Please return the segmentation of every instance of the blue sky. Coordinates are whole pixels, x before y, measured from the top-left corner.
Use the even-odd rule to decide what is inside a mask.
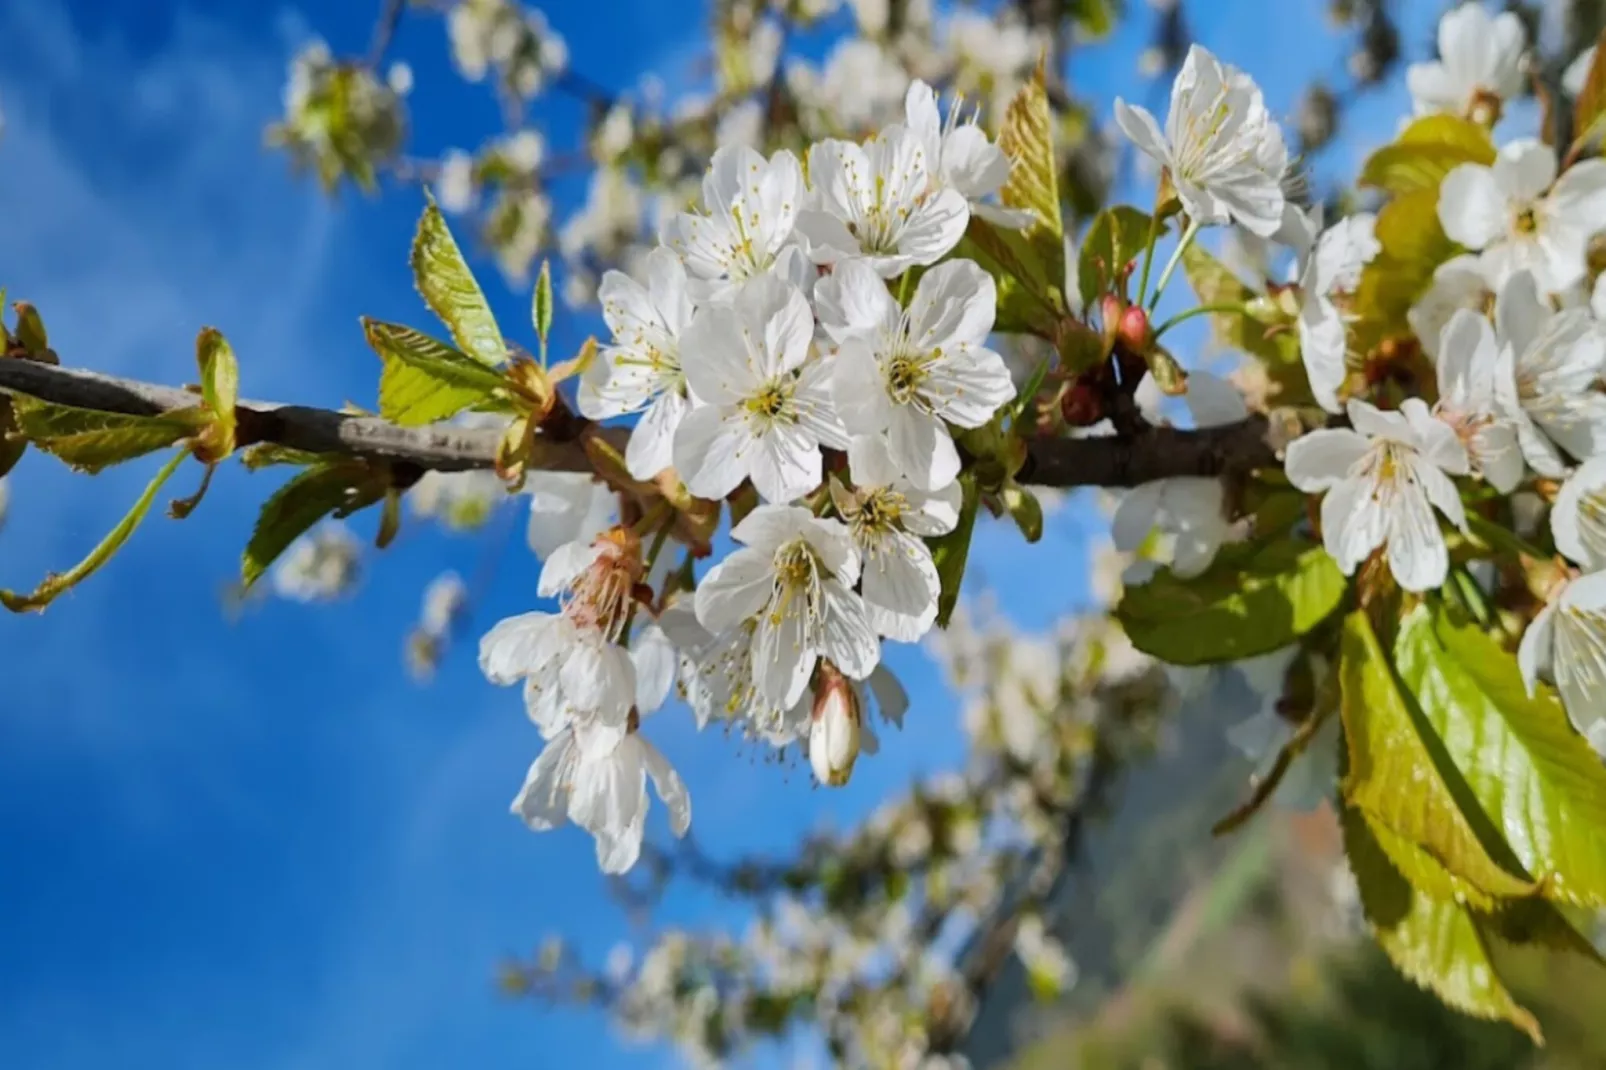
[[[556,930],[598,959],[634,930],[605,896],[586,837],[572,829],[535,837],[505,812],[538,743],[515,694],[485,685],[465,644],[427,689],[407,682],[399,653],[424,583],[444,566],[472,570],[483,545],[415,527],[370,568],[357,596],[327,609],[268,603],[230,621],[219,603],[270,477],[230,470],[190,521],[154,518],[107,571],[39,617],[0,619],[0,1063],[36,1070],[103,1066],[190,1068],[502,1067],[660,1065],[665,1055],[623,1048],[597,1015],[551,1015],[500,999],[491,985],[495,964]],[[195,331],[216,324],[235,343],[247,394],[331,405],[372,400],[374,363],[360,342],[358,314],[425,323],[404,264],[418,196],[328,201],[260,145],[261,126],[276,115],[287,56],[314,29],[342,52],[364,49],[376,3],[354,0],[295,8],[219,0],[0,1],[0,107],[7,123],[0,141],[0,283],[39,306],[66,363],[174,382],[191,375]],[[654,719],[650,731],[691,785],[697,837],[713,854],[779,849],[807,827],[851,821],[918,773],[954,766],[963,752],[954,707],[918,650],[893,656],[916,698],[907,726],[838,793],[812,789],[805,771],[761,762],[718,735],[699,737],[681,709]],[[21,588],[77,558],[136,496],[150,465],[85,481],[33,456],[12,477],[13,520],[0,537],[0,583]],[[633,0],[598,26],[588,4],[549,5],[579,68],[614,88],[685,61],[702,6]],[[1093,521],[1071,510],[1055,519],[1043,544],[1023,550],[1010,528],[988,525],[977,538],[978,576],[1023,625],[1045,625],[1082,597],[1081,548]],[[1214,0],[1203,40],[1259,76],[1284,113],[1309,68],[1308,21],[1277,0]],[[496,123],[493,103],[450,77],[439,22],[419,17],[397,43],[417,71],[418,149],[477,143]],[[532,606],[537,565],[515,546],[506,551],[476,627]],[[1074,74],[1084,86],[1131,86],[1136,26],[1104,54],[1089,53]],[[677,894],[656,920],[709,926],[732,917],[717,899]],[[506,289],[487,266],[482,273],[507,325],[527,324],[528,296]],[[560,316],[560,350],[595,326]],[[554,143],[573,144],[575,115],[556,113]]]

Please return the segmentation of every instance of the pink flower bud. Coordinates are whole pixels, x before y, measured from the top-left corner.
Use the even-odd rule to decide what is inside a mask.
[[[1151,324],[1148,315],[1140,306],[1129,306],[1122,314],[1119,322],[1118,337],[1124,345],[1140,353],[1147,351],[1152,342]]]
[[[848,782],[860,748],[862,714],[857,692],[830,661],[822,660],[819,667],[819,681],[811,714],[811,725],[808,745],[809,759],[816,778],[822,784],[834,787],[843,786]]]

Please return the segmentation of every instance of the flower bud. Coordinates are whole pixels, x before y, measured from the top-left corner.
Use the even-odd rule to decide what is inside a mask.
[[[1153,338],[1150,320],[1145,310],[1135,305],[1125,309],[1120,318],[1117,331],[1117,335],[1122,344],[1140,353],[1146,353],[1151,347]]]
[[[1102,326],[1102,340],[1106,356],[1113,349],[1120,336],[1120,329],[1124,313],[1127,309],[1126,303],[1119,295],[1112,293],[1105,293],[1100,300],[1100,322]]]
[[[1061,411],[1067,425],[1073,427],[1087,427],[1098,423],[1106,416],[1103,396],[1099,386],[1081,377],[1070,384],[1061,397]]]
[[[819,681],[812,710],[808,749],[810,762],[816,778],[822,784],[834,787],[843,786],[848,782],[860,748],[862,714],[857,694],[851,685],[831,662],[822,659],[819,668]]]

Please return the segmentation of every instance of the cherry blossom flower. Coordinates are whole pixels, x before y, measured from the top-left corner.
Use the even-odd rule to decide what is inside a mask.
[[[924,273],[906,312],[870,265],[862,261],[844,262],[816,286],[816,302],[823,327],[840,344],[831,385],[843,423],[853,434],[885,434],[893,462],[916,487],[930,491],[945,486],[959,476],[959,457],[946,424],[967,428],[983,426],[1016,392],[1003,357],[983,346],[995,320],[996,288],[992,278],[971,261],[955,259]]]
[[[1426,354],[1435,359],[1439,354],[1439,344],[1445,328],[1458,310],[1469,309],[1486,314],[1492,313],[1498,286],[1491,277],[1482,259],[1475,254],[1461,254],[1439,265],[1426,292],[1408,312],[1408,322]]]
[[[901,475],[882,436],[856,436],[849,448],[849,466],[855,486],[851,492],[834,481],[831,485],[833,500],[863,558],[863,598],[870,622],[878,634],[898,641],[915,642],[929,630],[936,618],[940,583],[930,549],[922,539],[946,534],[957,526],[962,493],[957,481],[932,494],[920,490]]]
[[[1348,324],[1347,303],[1359,284],[1361,271],[1382,249],[1375,235],[1375,216],[1364,213],[1345,218],[1323,232],[1299,272],[1302,296],[1298,325],[1302,359],[1315,400],[1328,412],[1341,412],[1338,394],[1347,376]]]
[[[584,375],[577,395],[581,414],[599,420],[637,412],[643,413],[628,440],[625,456],[627,470],[637,480],[650,480],[672,464],[673,441],[681,420],[691,406],[680,362],[679,338],[692,320],[693,306],[688,294],[686,272],[678,256],[666,247],[658,247],[646,256],[643,282],[616,270],[605,273],[600,290],[604,318],[613,334],[613,344],[603,348]]]
[[[1028,226],[1034,218],[1030,212],[1007,208],[990,202],[1009,179],[1011,167],[1009,159],[998,146],[990,141],[973,116],[970,121],[961,121],[962,102],[955,102],[945,124],[939,114],[937,92],[924,82],[917,80],[910,84],[905,100],[906,125],[919,139],[928,162],[937,161],[932,170],[932,189],[955,189],[966,199],[972,212],[997,225],[1016,229]]]
[[[821,445],[845,450],[849,441],[833,406],[830,393],[831,366],[810,357],[815,321],[804,295],[787,280],[771,274],[749,283],[736,293],[732,304],[700,308],[685,333],[681,351],[688,357],[684,369],[692,393],[705,404],[684,415],[674,441],[674,466],[693,494],[713,500],[726,496],[748,477],[765,500],[781,504],[795,499],[819,486],[822,470]]]
[[[568,543],[554,551],[543,566],[537,593],[560,599],[560,613],[532,612],[500,621],[480,642],[480,668],[491,682],[503,686],[524,680],[527,712],[548,740],[575,722],[619,728],[636,702],[637,677],[629,652],[618,644],[643,570],[639,541],[628,529],[615,529],[590,543]]]
[[[1216,59],[1206,48],[1193,45],[1173,85],[1166,126],[1163,134],[1153,115],[1118,98],[1115,107],[1116,121],[1137,147],[1165,170],[1191,220],[1203,225],[1236,221],[1259,236],[1269,237],[1282,227],[1286,199],[1281,183],[1289,161],[1281,129],[1270,118],[1260,89],[1248,75]]]
[[[1526,629],[1518,649],[1518,662],[1530,697],[1541,680],[1553,683],[1572,722],[1598,752],[1606,756],[1606,572],[1597,571],[1562,585]]]
[[[1202,574],[1214,560],[1221,546],[1232,538],[1235,528],[1226,515],[1225,492],[1220,478],[1180,476],[1142,484],[1125,493],[1111,520],[1111,536],[1116,550],[1135,554],[1156,529],[1171,542],[1171,569],[1177,576],[1187,578]],[[1190,374],[1184,399],[1196,428],[1223,426],[1245,419],[1249,412],[1240,392],[1232,384],[1207,372],[1195,371]],[[1158,425],[1166,422],[1160,412],[1160,393],[1151,376],[1145,376],[1134,395],[1148,422]]]
[[[694,300],[714,300],[728,295],[734,286],[768,272],[793,234],[806,191],[799,161],[788,151],[780,150],[767,160],[752,148],[730,145],[716,150],[704,179],[702,190],[703,212],[682,212],[669,221],[664,231],[664,242],[682,257],[691,280],[690,290]]]
[[[1531,467],[1542,476],[1559,479],[1567,473],[1570,458],[1590,458],[1606,438],[1606,396],[1597,385],[1606,356],[1606,339],[1586,308],[1555,312],[1539,293],[1533,276],[1524,270],[1508,278],[1497,298],[1495,312],[1497,336],[1511,354],[1500,362],[1501,375],[1496,384],[1500,405],[1515,427],[1523,455]]]
[[[1480,251],[1489,277],[1498,287],[1518,271],[1532,271],[1543,294],[1555,294],[1570,288],[1586,275],[1586,245],[1595,232],[1606,225],[1606,162],[1595,158],[1572,165],[1558,180],[1556,151],[1536,139],[1520,139],[1502,146],[1494,165],[1460,164],[1445,177],[1440,192],[1437,213],[1448,237],[1470,249]]]
[[[1524,477],[1525,465],[1516,427],[1499,400],[1502,360],[1511,361],[1510,353],[1503,354],[1491,324],[1482,314],[1465,309],[1458,311],[1444,329],[1437,357],[1439,396],[1433,415],[1453,428],[1466,450],[1473,470],[1503,495],[1514,490]]]
[[[1435,508],[1458,527],[1465,529],[1465,513],[1458,491],[1448,476],[1468,473],[1468,457],[1452,427],[1433,418],[1423,400],[1410,397],[1397,412],[1384,412],[1361,400],[1351,399],[1346,408],[1353,428],[1314,430],[1288,446],[1285,467],[1290,482],[1307,493],[1325,493],[1320,512],[1325,546],[1347,576],[1376,550],[1384,547],[1391,573],[1404,590],[1421,592],[1441,586],[1448,572],[1448,553],[1443,534],[1433,514]]]
[[[772,704],[758,690],[753,671],[753,642],[757,629],[757,620],[747,620],[716,635],[701,625],[692,605],[681,603],[669,606],[660,617],[660,624],[678,654],[677,678],[700,730],[715,721],[738,723],[747,734],[782,748],[807,733],[809,706],[803,697],[791,705]]]
[[[560,546],[573,542],[587,544],[617,520],[617,495],[604,484],[587,474],[537,470],[527,474],[526,489],[530,497],[530,516],[527,535],[529,544],[536,557],[544,561]]]
[[[272,572],[273,591],[281,598],[306,603],[329,601],[340,597],[352,589],[358,579],[362,544],[345,524],[339,521],[327,521],[296,540],[275,565]]]
[[[902,126],[890,126],[863,145],[834,139],[815,143],[808,152],[810,203],[797,219],[797,229],[812,260],[823,265],[861,257],[883,278],[893,278],[912,266],[933,264],[956,246],[968,225],[969,211],[964,194],[953,188],[928,189],[939,175],[940,160],[930,158],[920,136]]]
[[[879,645],[860,596],[852,590],[860,575],[860,560],[848,529],[838,521],[818,518],[804,508],[771,505],[758,507],[731,530],[732,537],[744,546],[713,567],[696,591],[696,611],[699,623],[716,635],[755,619],[751,668],[759,693],[776,706],[789,708],[800,698],[820,657],[830,658],[848,678],[865,679],[880,659]]]
[[[1445,112],[1491,124],[1499,118],[1504,102],[1519,96],[1525,88],[1524,59],[1527,45],[1526,33],[1518,14],[1508,11],[1492,17],[1479,2],[1471,2],[1445,13],[1438,26],[1439,61],[1412,64],[1407,70],[1407,82],[1417,114]]]
[[[1555,498],[1550,521],[1557,551],[1589,572],[1606,568],[1606,456],[1586,461],[1565,482]]]

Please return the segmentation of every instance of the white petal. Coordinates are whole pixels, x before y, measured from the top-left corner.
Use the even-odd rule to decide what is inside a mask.
[[[753,644],[753,673],[760,692],[769,702],[778,707],[789,707],[801,697],[816,664],[818,652],[806,632],[804,598],[794,597],[789,603],[760,617]]]
[[[925,537],[940,536],[957,528],[963,495],[960,485],[956,482],[929,493],[917,491],[912,488],[906,495],[914,509],[903,517],[904,528],[913,534]]]
[[[823,584],[826,608],[823,634],[821,638],[821,652],[832,660],[849,679],[863,680],[872,672],[880,658],[880,645],[870,624],[860,597],[837,580],[829,579]]]
[[[899,236],[898,252],[914,264],[925,265],[933,264],[952,250],[964,236],[969,220],[969,206],[963,195],[954,189],[943,189],[935,196],[927,199],[908,220]]]
[[[753,440],[739,414],[728,417],[720,409],[711,405],[693,409],[683,416],[674,440],[674,467],[693,495],[710,500],[722,499],[736,489],[749,474],[749,455],[753,448]]]
[[[964,428],[980,427],[991,419],[1001,407],[1015,398],[1016,390],[1007,366],[1000,355],[980,346],[960,345],[945,352],[943,357],[929,366],[926,380],[920,386],[919,393],[942,419]]]
[[[542,667],[561,649],[562,638],[572,630],[568,622],[552,613],[533,612],[501,620],[482,638],[479,650],[479,667],[490,682],[505,686]]]
[[[541,572],[538,585],[538,594],[542,597],[554,597],[571,586],[589,569],[593,566],[602,553],[602,548],[591,542],[567,542],[558,547],[548,555]]]
[[[1347,361],[1348,343],[1347,327],[1342,316],[1329,299],[1319,295],[1309,295],[1301,309],[1297,325],[1302,360],[1314,398],[1326,411],[1334,413],[1341,411],[1337,394],[1348,375]]]
[[[863,599],[871,626],[879,634],[899,642],[915,642],[929,630],[936,616],[940,584],[930,550],[919,539],[893,531],[867,554],[863,574]]]
[[[530,499],[530,518],[527,532],[529,545],[537,557],[544,560],[562,544],[575,541],[588,542],[612,524],[618,501],[612,492],[586,474],[537,471],[530,473],[526,484]]]
[[[632,431],[626,449],[626,467],[632,477],[642,481],[648,481],[673,464],[674,439],[681,420],[690,407],[686,398],[676,390],[670,390],[659,395],[648,407]]]
[[[1524,633],[1517,652],[1518,665],[1529,696],[1534,696],[1538,681],[1551,679],[1551,674],[1556,606],[1547,604],[1528,626]]]
[[[913,485],[924,490],[946,486],[956,480],[960,470],[960,459],[948,430],[937,417],[921,411],[912,405],[894,406],[887,438],[892,460]]]
[[[816,519],[807,508],[786,505],[764,504],[755,508],[730,530],[732,538],[764,555],[772,555],[783,545],[797,538],[803,530]]]
[[[1448,552],[1443,536],[1425,493],[1407,487],[1398,496],[1388,517],[1387,554],[1391,572],[1403,591],[1422,592],[1435,589],[1443,584],[1448,572]],[[1455,501],[1459,511],[1459,499]]]
[[[754,486],[765,501],[778,504],[794,501],[819,487],[822,476],[822,456],[817,441],[799,426],[776,424],[756,439],[749,455],[750,476]]]
[[[631,648],[631,658],[635,667],[636,683],[635,704],[639,713],[644,716],[657,710],[664,702],[674,681],[678,665],[678,656],[666,633],[657,624],[648,624],[636,637]]]
[[[1111,536],[1114,547],[1124,553],[1135,553],[1148,538],[1156,525],[1166,481],[1158,480],[1136,486],[1124,494],[1111,519]]]
[[[625,648],[599,641],[576,643],[561,667],[559,681],[565,696],[577,710],[593,715],[598,722],[605,725],[623,724],[635,697],[636,685],[634,666]]]
[[[572,733],[566,732],[549,743],[530,767],[521,790],[513,802],[511,812],[518,816],[533,830],[544,831],[558,827],[565,822],[569,798],[569,781],[578,758]]]
[[[970,260],[952,260],[934,267],[921,278],[909,308],[909,342],[917,351],[926,352],[936,349],[950,350],[967,345],[980,345],[992,330],[996,309],[996,285],[993,278]]]
[[[1320,429],[1304,435],[1289,445],[1286,452],[1285,470],[1288,478],[1299,489],[1312,493],[1328,490],[1347,477],[1351,468],[1363,458],[1369,447],[1366,438],[1350,429]]]
[[[1374,497],[1372,483],[1359,479],[1347,479],[1330,489],[1321,504],[1321,518],[1325,547],[1345,575],[1353,575],[1357,567],[1385,542],[1389,528],[1389,516]]]
[[[700,400],[711,405],[736,405],[754,392],[760,381],[754,365],[757,358],[747,341],[746,323],[733,307],[712,306],[698,309],[682,339],[683,368],[690,390]]]
[[[641,740],[643,764],[659,797],[669,811],[671,832],[678,838],[686,836],[691,822],[691,806],[688,792],[682,778],[657,749],[645,740]]]
[[[902,477],[901,471],[893,459],[885,437],[878,434],[861,434],[853,437],[848,448],[849,470],[854,486],[865,488],[875,488],[890,487]]]
[[[1447,236],[1470,249],[1483,249],[1505,235],[1510,213],[1506,196],[1490,168],[1473,164],[1461,164],[1446,175],[1441,186],[1438,204],[1438,216]]]
[[[1145,108],[1126,104],[1124,100],[1117,98],[1114,109],[1117,124],[1138,149],[1163,166],[1170,166],[1169,151],[1165,138],[1152,114]]]
[[[769,599],[775,578],[771,559],[768,555],[751,550],[737,550],[713,567],[698,585],[695,597],[696,613],[699,623],[711,633],[717,634],[735,626],[759,613]]]
[[[852,434],[876,433],[885,430],[891,418],[892,403],[889,399],[879,363],[869,342],[856,337],[844,342],[834,360],[831,384],[836,411],[847,430]]]
[[[864,260],[849,260],[838,264],[830,275],[820,279],[815,290],[816,311],[821,324],[833,340],[839,343],[851,336],[872,337],[879,331],[895,330],[901,317],[901,310],[887,288],[886,282]]]
[[[1557,178],[1557,160],[1554,150],[1536,139],[1516,139],[1502,146],[1492,169],[1492,177],[1510,201],[1528,203],[1538,200]]]

